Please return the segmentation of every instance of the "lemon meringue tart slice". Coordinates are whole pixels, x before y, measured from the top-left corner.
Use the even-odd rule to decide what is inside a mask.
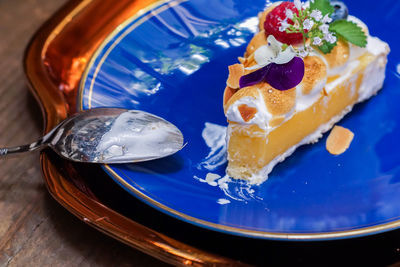
[[[223,98],[224,111],[229,124],[227,129],[228,161],[227,174],[233,178],[246,180],[252,184],[259,184],[265,181],[275,165],[290,155],[301,145],[317,142],[323,133],[331,129],[355,104],[365,100],[376,94],[383,86],[388,54],[390,50],[388,44],[375,37],[370,36],[366,25],[355,17],[349,16],[344,4],[339,11],[324,0],[315,0],[307,4],[297,1],[291,2],[280,2],[272,5],[259,15],[260,27],[248,45],[244,56],[239,58],[239,63],[229,66],[229,75]]]

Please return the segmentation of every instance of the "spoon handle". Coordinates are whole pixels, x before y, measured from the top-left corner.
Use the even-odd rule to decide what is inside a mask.
[[[46,143],[42,140],[44,139],[42,138],[37,141],[31,144],[18,146],[5,148],[0,148],[0,157],[5,157],[8,155],[20,153],[28,152],[36,150],[42,148],[45,144]]]

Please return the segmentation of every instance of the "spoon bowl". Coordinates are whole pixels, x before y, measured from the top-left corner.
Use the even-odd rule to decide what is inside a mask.
[[[67,159],[78,162],[112,164],[138,162],[152,160],[168,156],[173,154],[183,148],[183,136],[179,129],[169,122],[155,115],[143,111],[122,109],[118,108],[96,108],[77,113],[63,121],[38,141],[28,145],[0,149],[0,155],[5,156],[11,154],[36,150],[48,146],[50,147],[61,156]]]

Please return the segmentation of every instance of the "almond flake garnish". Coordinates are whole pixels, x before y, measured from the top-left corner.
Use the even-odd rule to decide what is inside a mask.
[[[327,139],[326,144],[326,148],[328,152],[334,155],[338,155],[344,153],[349,147],[353,139],[354,135],[355,134],[348,129],[340,126],[334,126]]]
[[[243,104],[239,106],[238,109],[244,121],[247,122],[251,120],[254,117],[258,110],[254,107],[250,107],[245,104]]]
[[[231,65],[227,68],[229,68],[229,76],[227,80],[227,86],[232,87],[230,88],[236,89],[240,87],[239,82],[240,78],[244,75],[244,66],[241,64],[233,64],[235,65]]]

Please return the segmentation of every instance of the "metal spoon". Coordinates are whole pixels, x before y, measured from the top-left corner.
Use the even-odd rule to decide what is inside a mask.
[[[103,163],[124,163],[146,161],[165,157],[173,154],[183,148],[183,136],[179,129],[167,121],[159,117],[143,111],[114,108],[98,108],[80,112],[66,119],[58,125],[42,138],[32,144],[7,148],[0,148],[0,156],[6,156],[11,154],[31,151],[43,148],[49,146],[56,152],[63,157],[76,162]]]

